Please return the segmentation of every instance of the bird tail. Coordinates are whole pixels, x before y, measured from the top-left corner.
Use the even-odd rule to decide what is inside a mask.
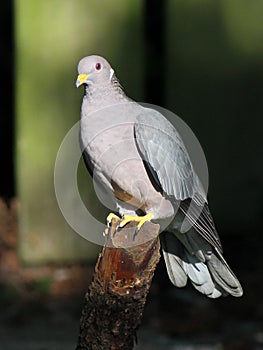
[[[242,288],[238,280],[217,248],[214,248],[192,228],[186,233],[180,233],[179,231],[169,232],[163,232],[161,236],[162,248],[168,274],[171,281],[176,287],[182,287],[186,285],[188,278],[196,289],[200,292],[211,298],[216,298],[230,294],[233,296],[238,297],[243,294]]]

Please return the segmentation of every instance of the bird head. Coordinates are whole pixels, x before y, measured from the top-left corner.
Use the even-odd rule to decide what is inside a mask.
[[[102,57],[93,55],[82,58],[78,65],[78,71],[79,75],[78,75],[76,83],[76,88],[83,84],[89,85],[100,84],[106,84],[110,82],[114,74],[114,70],[113,70],[108,62]]]

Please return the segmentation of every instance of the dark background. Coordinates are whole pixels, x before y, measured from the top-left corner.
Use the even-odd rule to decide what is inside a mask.
[[[0,135],[1,162],[0,183],[0,195],[6,198],[10,198],[15,195],[14,176],[14,160],[15,156],[14,151],[14,121],[15,117],[14,112],[15,101],[14,88],[14,61],[15,59],[13,29],[14,22],[13,11],[13,1],[6,2],[1,2],[0,9],[0,22],[1,27],[0,48],[1,52],[0,67],[0,71],[3,83],[3,95],[1,101]]]

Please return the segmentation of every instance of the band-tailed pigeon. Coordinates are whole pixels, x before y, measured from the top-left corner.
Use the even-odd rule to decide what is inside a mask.
[[[165,229],[160,236],[168,274],[172,283],[179,288],[185,286],[188,278],[196,289],[209,297],[214,298],[224,295],[230,294],[237,297],[242,295],[242,288],[238,280],[226,262],[222,254],[222,247],[209,210],[204,190],[195,172],[185,147],[178,133],[172,124],[160,113],[153,109],[143,107],[127,97],[117,79],[112,68],[106,60],[99,56],[92,55],[84,58],[79,62],[76,86],[84,85],[84,95],[81,112],[80,141],[86,166],[94,175],[97,181],[114,196],[119,213],[122,218],[121,226],[132,220],[138,221],[138,230],[146,220],[152,220],[158,222]],[[110,220],[114,214],[110,214],[107,219]]]

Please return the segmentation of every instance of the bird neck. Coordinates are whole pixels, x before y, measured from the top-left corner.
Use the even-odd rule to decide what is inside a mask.
[[[89,104],[94,104],[105,105],[114,103],[122,101],[128,99],[124,92],[123,92],[122,88],[117,79],[112,79],[112,81],[104,84],[98,84],[86,85],[84,94],[86,99]]]

